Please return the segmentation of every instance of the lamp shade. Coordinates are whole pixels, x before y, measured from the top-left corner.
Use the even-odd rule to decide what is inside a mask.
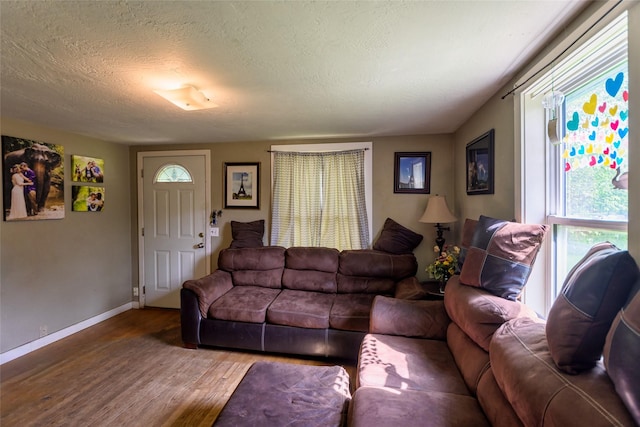
[[[448,207],[444,196],[434,195],[429,198],[428,201],[427,206],[422,216],[419,220],[419,222],[428,223],[446,223],[455,222],[457,219],[451,212]]]

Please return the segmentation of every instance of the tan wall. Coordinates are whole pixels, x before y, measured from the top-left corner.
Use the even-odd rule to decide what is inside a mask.
[[[213,252],[211,269],[215,269],[219,251],[229,246],[231,239],[230,221],[249,221],[264,219],[267,227],[265,241],[268,245],[271,213],[270,204],[270,155],[268,151],[272,145],[307,143],[360,142],[373,141],[373,236],[378,234],[386,218],[390,217],[401,224],[425,236],[422,244],[416,249],[415,254],[419,261],[419,277],[423,279],[428,278],[424,270],[434,257],[432,250],[436,233],[431,225],[419,223],[418,219],[426,207],[427,195],[393,194],[394,153],[401,151],[430,151],[432,155],[431,192],[451,196],[453,189],[453,170],[451,140],[451,135],[398,136],[368,139],[343,139],[292,141],[269,141],[161,146],[130,146],[131,193],[132,213],[131,217],[133,234],[132,235],[134,283],[137,283],[137,268],[138,238],[135,231],[137,220],[136,182],[135,177],[137,153],[141,151],[160,151],[182,149],[211,149],[212,166],[212,209],[223,209],[223,215],[219,222],[221,237],[211,239]],[[261,185],[260,210],[234,209],[224,209],[223,171],[225,162],[261,162],[260,181]],[[453,201],[450,207],[454,210]]]
[[[4,352],[40,338],[40,326],[46,325],[50,334],[111,310],[131,301],[130,222],[128,147],[57,131],[3,118],[1,134],[61,145],[64,147],[65,170],[65,218],[61,220],[0,222],[1,269],[0,274],[1,290],[0,311],[1,315],[0,352]],[[105,159],[105,210],[99,213],[71,212],[70,154],[90,156]]]

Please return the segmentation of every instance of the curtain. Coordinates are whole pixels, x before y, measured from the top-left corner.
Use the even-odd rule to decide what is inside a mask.
[[[369,239],[364,180],[364,150],[353,150],[352,151],[315,153],[285,152],[274,152],[272,208],[272,221],[271,244],[287,247],[296,246],[320,246],[337,248],[338,250],[367,248]]]

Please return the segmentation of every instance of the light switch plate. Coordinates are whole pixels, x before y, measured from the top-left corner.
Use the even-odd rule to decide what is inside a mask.
[[[219,237],[219,228],[217,227],[211,227],[210,230],[210,236],[213,237]]]

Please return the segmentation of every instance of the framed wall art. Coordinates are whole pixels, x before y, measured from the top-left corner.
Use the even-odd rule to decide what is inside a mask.
[[[431,152],[395,152],[394,177],[394,193],[425,194],[430,194],[430,188]]]
[[[105,200],[105,187],[98,187],[75,185],[72,188],[72,211],[79,212],[100,212],[104,210]]]
[[[71,155],[71,166],[73,171],[72,180],[74,182],[79,182],[102,183],[104,179],[104,159],[75,155]]]
[[[466,174],[467,190],[467,195],[494,194],[494,188],[494,129],[492,129],[475,139],[466,146]]]
[[[3,216],[6,221],[25,220],[40,220],[61,219],[65,217],[64,194],[64,150],[62,145],[51,144],[3,135],[2,139],[3,171]]]
[[[260,193],[259,183],[260,163],[225,163],[224,171],[225,183],[225,208],[238,208],[259,209],[259,191]]]

